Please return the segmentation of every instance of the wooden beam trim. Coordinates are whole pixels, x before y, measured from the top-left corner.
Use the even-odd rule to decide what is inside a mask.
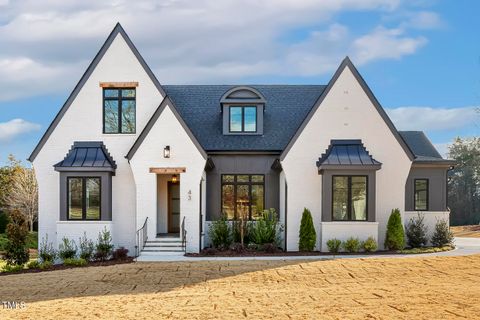
[[[139,83],[137,82],[100,82],[99,85],[100,87],[105,88],[127,88],[138,87]]]
[[[185,167],[167,167],[155,168],[153,167],[149,169],[150,174],[151,173],[160,174],[178,174],[187,172]]]

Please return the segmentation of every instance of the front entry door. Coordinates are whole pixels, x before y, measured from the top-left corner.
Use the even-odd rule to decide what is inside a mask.
[[[170,181],[168,183],[168,233],[179,233],[180,229],[180,183],[178,182],[174,183]]]

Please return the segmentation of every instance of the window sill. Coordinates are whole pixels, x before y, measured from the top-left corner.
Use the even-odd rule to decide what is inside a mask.
[[[137,136],[137,134],[135,133],[127,133],[129,134],[125,133],[102,133],[102,136],[121,136],[119,137],[128,136]]]
[[[57,221],[57,224],[113,224],[113,222],[108,220],[103,221],[101,220],[64,220],[60,221]]]
[[[322,221],[321,224],[328,225],[369,225],[379,225],[379,222],[360,221]]]

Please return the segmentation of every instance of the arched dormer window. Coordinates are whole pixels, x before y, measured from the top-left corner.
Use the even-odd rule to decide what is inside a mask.
[[[251,87],[241,86],[231,88],[222,96],[220,101],[223,114],[223,134],[228,135],[259,135],[263,134],[263,114],[266,101],[262,94],[256,89]]]

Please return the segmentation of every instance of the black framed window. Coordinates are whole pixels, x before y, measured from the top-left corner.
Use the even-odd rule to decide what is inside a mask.
[[[367,191],[368,189],[368,176],[341,175],[343,176],[336,175],[332,177],[332,221],[367,221],[368,203]]]
[[[136,133],[136,88],[103,88],[103,133],[111,134],[120,133]]]
[[[67,177],[67,220],[100,220],[101,214],[101,177]]]
[[[229,110],[230,112],[229,117],[229,131],[231,132],[246,133],[257,132],[257,106],[230,106]]]
[[[429,180],[427,179],[415,179],[414,182],[414,204],[415,210],[422,211],[428,211],[429,190]]]
[[[222,190],[221,199],[222,213],[228,220],[239,220],[242,215],[245,219],[252,220],[257,220],[261,215],[265,206],[265,179],[264,175],[258,174],[248,175],[250,174],[225,174],[220,178],[222,179],[221,186]]]

